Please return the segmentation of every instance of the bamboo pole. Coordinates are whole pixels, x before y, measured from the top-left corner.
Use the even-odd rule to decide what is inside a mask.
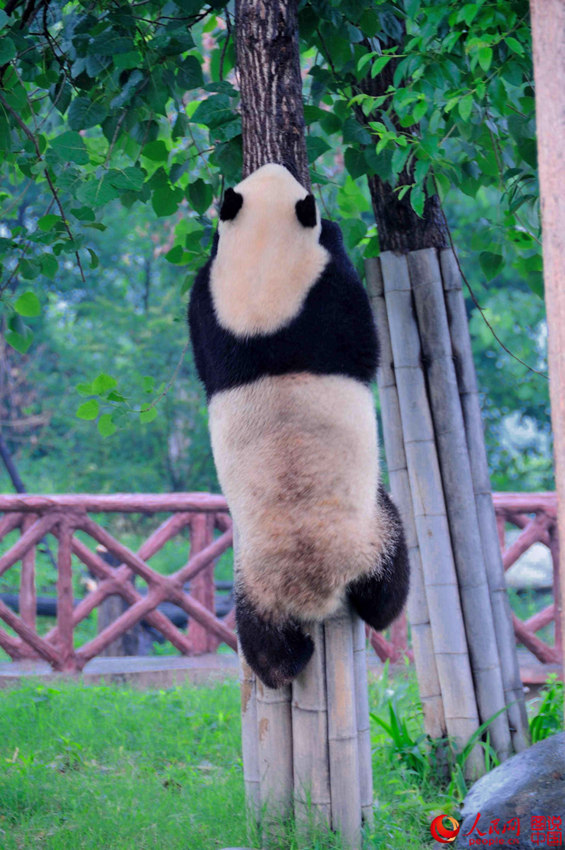
[[[561,542],[565,540],[565,197],[563,191],[563,165],[565,161],[565,5],[559,0],[530,0],[532,26],[534,75],[536,88],[536,115],[542,220],[544,277],[548,332],[548,357],[552,421],[554,438],[555,475],[558,498],[558,529]],[[558,570],[560,591],[556,597],[557,614],[556,621],[561,617],[561,634],[565,636],[565,545],[561,543]]]
[[[325,639],[329,753],[332,827],[340,832],[345,847],[349,850],[360,850],[362,825],[359,762],[359,745],[357,720],[352,614],[346,606],[324,623]]]
[[[428,387],[430,405],[437,445],[448,520],[479,714],[482,723],[489,721],[489,733],[493,747],[502,761],[511,754],[511,742],[507,713],[503,711],[505,703],[499,657],[475,500],[463,418],[452,352],[440,269],[436,249],[426,248],[408,254],[408,267],[417,316]]]
[[[266,687],[260,680],[256,678],[256,700],[260,795],[262,815],[262,830],[266,841],[276,843],[283,839],[285,823],[293,813],[293,753],[291,703],[291,687],[287,686],[276,690]]]
[[[506,705],[513,747],[517,753],[528,747],[528,723],[516,649],[516,645],[502,559],[498,527],[492,497],[486,450],[482,424],[480,403],[473,360],[468,322],[463,295],[461,274],[454,253],[450,248],[440,251],[441,275],[443,283],[451,343],[464,422],[481,541],[491,602]]]
[[[378,374],[378,383],[386,458],[392,496],[402,516],[411,566],[410,591],[407,605],[419,692],[422,704],[426,733],[435,739],[446,736],[446,724],[441,691],[433,645],[433,636],[425,590],[423,570],[415,523],[402,429],[402,423],[393,361],[393,357],[380,261],[375,258],[366,261],[366,275],[369,294],[379,335],[381,354],[381,363]]]
[[[464,628],[434,433],[421,363],[421,351],[417,325],[413,311],[411,287],[406,257],[385,251],[380,257],[402,423],[404,442],[413,506],[417,538],[421,555],[427,601],[433,636],[434,652],[442,694],[447,732],[462,747],[478,727],[478,714]],[[483,758],[476,747],[466,763],[469,776],[478,775],[481,771]]]
[[[294,781],[294,813],[301,837],[304,841],[308,840],[311,826],[331,824],[331,806],[328,731],[328,711],[325,672],[325,650],[324,629],[321,624],[313,624],[310,631],[316,649],[308,668],[297,677],[292,688],[292,724]]]
[[[362,821],[365,826],[371,827],[374,821],[371,735],[367,677],[366,636],[365,623],[358,617],[353,618],[353,653],[355,688],[355,700],[358,742],[359,776],[359,783]]]

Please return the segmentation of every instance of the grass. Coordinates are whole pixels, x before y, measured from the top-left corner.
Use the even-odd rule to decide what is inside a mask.
[[[2,694],[0,722],[0,846],[5,850],[80,850],[127,850],[157,847],[169,850],[204,850],[232,846],[261,846],[257,838],[247,834],[240,748],[239,690],[236,681],[209,687],[181,687],[143,693],[121,685],[87,686],[66,682],[51,687],[29,684]],[[428,826],[432,811],[452,811],[454,803],[429,780],[424,781],[394,753],[384,730],[374,723],[374,784],[379,802],[374,829],[366,842],[367,848],[418,850],[432,844]],[[410,675],[391,684],[387,678],[371,686],[371,711],[384,716],[391,695],[402,709],[408,726],[416,736],[422,724],[414,677]],[[342,846],[338,837],[317,832],[308,844],[308,850],[339,850]],[[284,840],[284,850],[305,850],[289,827]]]
[[[119,684],[91,686],[62,681],[51,687],[29,683],[0,695],[0,847],[4,850],[145,850],[209,850],[232,846],[260,846],[259,838],[247,832],[240,746],[239,688],[235,680],[208,687],[183,686],[166,690],[138,691]],[[465,753],[453,753],[452,774],[441,784],[434,766],[435,743],[425,737],[414,671],[409,668],[390,679],[386,665],[382,677],[370,684],[374,785],[377,803],[374,828],[365,837],[365,850],[415,850],[435,846],[428,829],[432,817],[440,813],[455,814],[467,789],[461,774]],[[530,707],[532,733],[535,741],[563,728],[563,686],[554,676]],[[339,837],[317,830],[304,843],[288,825],[276,850],[343,850]],[[485,758],[488,764],[491,753],[485,744]]]

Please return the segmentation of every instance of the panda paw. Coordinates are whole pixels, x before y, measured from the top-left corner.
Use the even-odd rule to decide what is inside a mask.
[[[409,587],[409,558],[403,529],[398,510],[382,487],[379,487],[378,503],[381,513],[386,517],[390,535],[387,546],[382,553],[375,572],[361,577],[348,586],[348,596],[353,606],[361,618],[376,631],[381,631],[388,627],[400,614],[407,598]]]
[[[309,635],[305,633],[296,621],[287,620],[277,624],[270,623],[261,617],[255,608],[245,596],[240,593],[236,599],[236,619],[238,639],[245,659],[254,672],[267,687],[275,689],[289,684],[306,666],[314,652],[314,644]]]

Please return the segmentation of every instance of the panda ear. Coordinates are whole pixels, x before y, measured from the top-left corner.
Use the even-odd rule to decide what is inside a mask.
[[[298,220],[305,227],[315,227],[316,223],[316,206],[313,194],[308,194],[305,198],[297,202],[295,207]]]
[[[224,221],[234,220],[243,204],[243,196],[239,193],[230,187],[225,191],[222,205],[220,211],[220,220]]]

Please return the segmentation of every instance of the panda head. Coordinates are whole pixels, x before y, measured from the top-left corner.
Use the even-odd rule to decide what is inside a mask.
[[[309,291],[321,274],[329,259],[326,250],[320,245],[321,221],[314,197],[293,176],[283,165],[268,164],[255,171],[234,188],[226,189],[220,212],[218,248],[210,271],[213,302],[219,324],[242,338],[275,332],[291,322],[298,314]]]

